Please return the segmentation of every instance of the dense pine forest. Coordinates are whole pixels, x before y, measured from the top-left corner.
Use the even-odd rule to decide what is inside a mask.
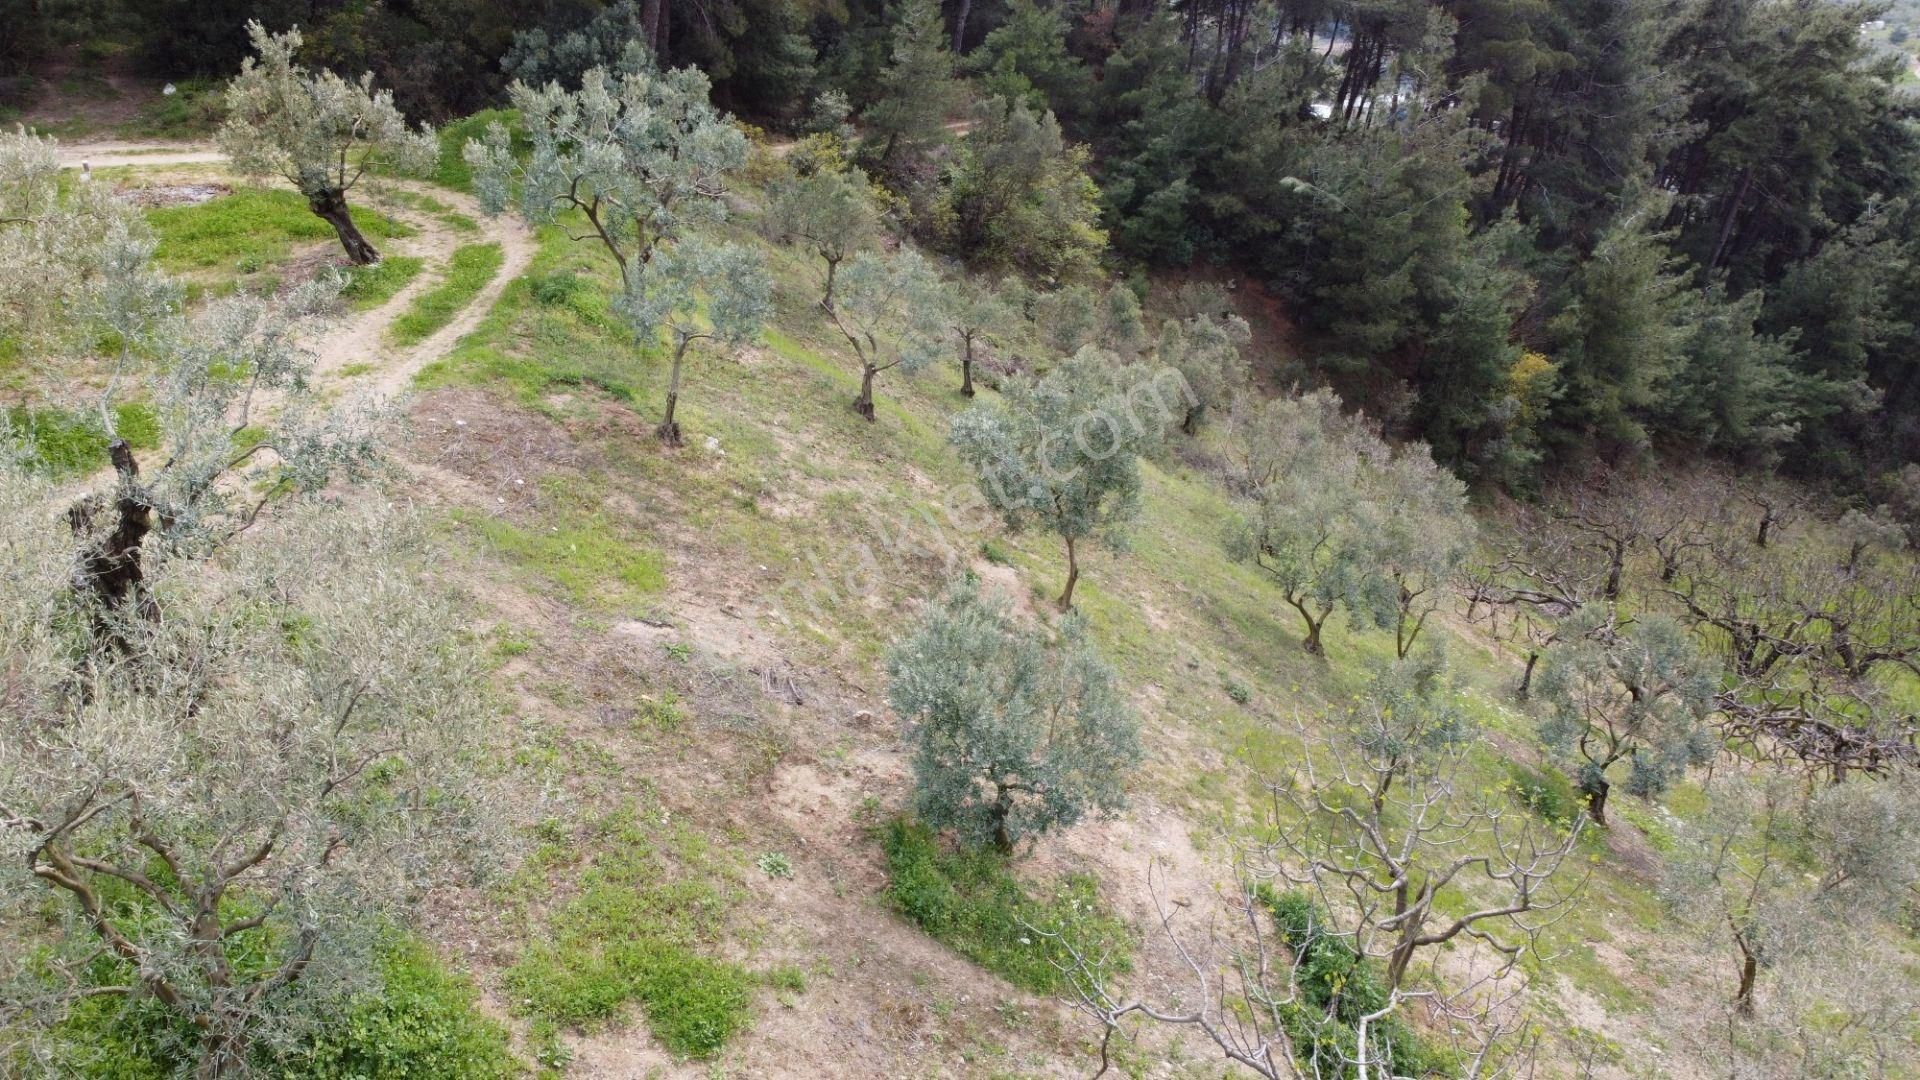
[[[642,1077],[1895,1078],[1920,1076],[1920,8],[1809,0],[0,0],[0,1077]]]

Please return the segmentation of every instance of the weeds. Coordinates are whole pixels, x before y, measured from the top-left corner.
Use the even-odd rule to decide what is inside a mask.
[[[618,847],[600,857],[582,878],[580,891],[553,912],[545,939],[532,944],[505,977],[520,1012],[554,1027],[584,1028],[613,1019],[628,1002],[640,1004],[653,1035],[673,1054],[694,1058],[710,1057],[749,1024],[754,977],[740,966],[701,955],[699,945],[716,937],[728,899],[705,882],[672,879],[667,864],[633,821],[614,825]]]
[[[1075,874],[1058,883],[1047,898],[1035,898],[1012,876],[1005,858],[989,850],[944,851],[929,828],[905,819],[897,819],[883,828],[882,843],[889,868],[888,898],[911,921],[954,950],[1023,989],[1042,994],[1059,993],[1071,988],[1060,966],[1070,960],[1062,943],[1087,958],[1099,958],[1101,972],[1115,976],[1131,969],[1131,940],[1124,923],[1100,906],[1094,878]]]
[[[577,604],[609,610],[635,610],[648,597],[665,589],[664,558],[607,517],[595,514],[570,515],[543,531],[528,530],[498,518],[463,510],[453,514],[456,521],[474,530],[496,553],[521,564],[560,587]]]

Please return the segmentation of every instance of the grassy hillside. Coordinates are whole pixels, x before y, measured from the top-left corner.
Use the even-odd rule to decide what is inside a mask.
[[[669,451],[652,437],[666,376],[663,350],[633,341],[608,310],[614,275],[595,248],[546,228],[533,262],[454,349],[421,372],[398,453],[401,494],[435,507],[444,531],[449,583],[471,594],[511,733],[501,752],[532,851],[506,879],[423,902],[424,932],[448,961],[470,970],[532,1069],[551,1075],[1061,1076],[1087,1074],[1097,1027],[1068,1008],[1012,913],[1126,940],[1131,983],[1157,992],[1179,984],[1180,963],[1155,932],[1150,878],[1180,903],[1202,903],[1232,876],[1230,853],[1265,827],[1272,783],[1287,779],[1325,714],[1342,712],[1394,656],[1391,634],[1331,622],[1323,660],[1301,650],[1299,622],[1259,572],[1230,558],[1220,538],[1234,510],[1212,467],[1216,434],[1179,442],[1147,466],[1143,510],[1128,551],[1084,554],[1077,601],[1143,717],[1147,753],[1126,816],[1079,826],[1010,865],[962,866],[893,826],[908,795],[907,743],[885,704],[882,656],[908,619],[956,573],[973,572],[1033,621],[1050,622],[1066,566],[1057,541],[955,513],[973,483],[946,443],[949,419],[961,408],[958,365],[880,379],[877,423],[853,412],[859,369],[817,307],[817,265],[758,236],[753,191],[740,194],[728,238],[757,246],[775,276],[777,316],[756,346],[693,358],[679,407],[686,447]],[[1659,805],[1620,795],[1614,828],[1581,841],[1586,900],[1542,932],[1542,958],[1528,964],[1544,1076],[1710,1076],[1725,1071],[1715,1035],[1735,963],[1724,941],[1680,928],[1654,890],[1673,822],[1701,809],[1698,785],[1684,782]],[[1472,783],[1550,818],[1571,813],[1572,791],[1543,771],[1531,721],[1509,695],[1520,661],[1449,607],[1428,634],[1451,661],[1459,703],[1486,730],[1471,756]],[[466,307],[501,263],[485,223],[419,193],[383,202],[376,238],[437,226],[462,235],[445,265],[398,264],[391,280],[370,279],[359,306],[376,307],[423,273],[440,283],[391,309],[388,344],[420,342]],[[316,238],[273,196],[245,190],[204,205],[153,212],[164,266],[297,273],[296,248]],[[1152,1031],[1120,1050],[1135,1075],[1219,1076],[1214,1049],[1191,1033]],[[897,880],[906,867],[953,893],[939,924]],[[1911,983],[1920,981],[1914,941],[1886,943]],[[1463,911],[1484,897],[1443,895],[1442,911]],[[1912,1068],[1910,1032],[1887,1075]],[[1792,1047],[1745,1049],[1789,1062]],[[375,351],[345,377],[385,363]]]
[[[971,569],[1044,621],[1065,572],[1057,541],[957,523],[950,511],[971,483],[944,443],[947,419],[961,407],[957,369],[882,380],[880,421],[868,425],[851,411],[858,371],[815,306],[816,268],[791,251],[762,245],[777,280],[779,315],[760,346],[696,362],[681,407],[688,448],[666,452],[647,436],[665,377],[659,350],[637,348],[607,316],[608,275],[591,248],[549,231],[535,265],[473,336],[422,376],[421,429],[445,433],[445,415],[488,416],[485,428],[450,439],[423,433],[424,451],[477,485],[476,494],[511,491],[496,518],[457,517],[482,559],[471,575],[515,582],[497,593],[502,620],[531,643],[506,669],[511,691],[570,754],[609,755],[621,763],[597,783],[569,777],[584,799],[621,801],[634,789],[661,791],[676,813],[723,838],[741,862],[765,848],[792,856],[797,885],[780,885],[739,870],[762,898],[734,917],[724,949],[834,970],[834,1004],[798,1006],[816,1023],[857,1003],[886,1013],[894,969],[829,927],[899,939],[904,930],[874,887],[876,854],[863,828],[903,803],[903,745],[881,699],[880,657],[903,623],[951,574]],[[1130,553],[1097,552],[1078,597],[1146,719],[1148,750],[1133,821],[1085,826],[1013,869],[1038,888],[1071,872],[1093,872],[1103,903],[1145,924],[1149,825],[1174,821],[1182,843],[1217,857],[1257,827],[1268,801],[1265,785],[1290,773],[1298,750],[1297,727],[1344,706],[1393,656],[1390,635],[1333,624],[1324,661],[1300,651],[1298,623],[1257,572],[1228,558],[1219,538],[1231,508],[1215,479],[1184,461],[1206,461],[1204,441],[1149,466],[1144,509]],[[1545,932],[1545,960],[1531,967],[1550,1074],[1709,1075],[1715,1066],[1696,1030],[1671,1017],[1711,1010],[1725,994],[1731,961],[1673,924],[1653,888],[1671,814],[1698,809],[1697,791],[1686,783],[1661,806],[1623,798],[1616,830],[1583,841],[1588,900]],[[946,957],[908,980],[933,1011],[863,1051],[897,1069],[966,1063],[963,1072],[1075,1071],[1086,1024]],[[1571,815],[1571,794],[1542,779],[1531,723],[1508,698],[1519,662],[1453,613],[1432,636],[1454,663],[1461,701],[1489,732],[1474,754],[1476,781],[1489,787],[1527,785],[1537,806]],[[639,544],[664,565],[664,586],[635,597],[608,551]],[[1050,1018],[1042,1028],[941,1004],[954,985]],[[626,657],[617,682],[583,692],[563,675],[608,650]],[[751,1073],[783,1026],[744,1033],[721,1059]],[[1189,852],[1175,859],[1192,876],[1175,887],[1203,891],[1226,870]],[[597,1030],[581,1042],[582,1059],[601,1062],[625,1037]],[[1208,1076],[1216,1066],[1190,1039],[1185,1050],[1160,1048]],[[545,530],[580,540],[535,546],[493,539]],[[628,701],[621,724],[595,723],[608,693]],[[732,227],[733,239],[755,244],[751,209]],[[649,719],[663,694],[673,697],[674,724]],[[567,464],[515,448],[563,445]],[[914,1048],[951,1039],[966,1049],[929,1055]],[[537,626],[515,621],[530,606],[543,612]],[[1150,962],[1169,959],[1145,937]]]

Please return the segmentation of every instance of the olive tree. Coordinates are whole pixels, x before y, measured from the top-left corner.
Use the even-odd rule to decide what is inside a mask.
[[[1162,327],[1155,354],[1159,362],[1180,371],[1194,391],[1198,403],[1182,417],[1181,430],[1189,435],[1196,434],[1208,411],[1223,411],[1247,385],[1251,371],[1243,350],[1251,341],[1250,326],[1234,314],[1218,318],[1201,313],[1185,321],[1167,320]]]
[[[516,82],[509,90],[531,150],[524,162],[515,156],[505,127],[492,123],[483,140],[470,140],[462,153],[475,170],[475,183],[484,209],[497,214],[517,199],[517,210],[531,225],[559,224],[572,240],[597,242],[619,271],[622,295],[616,304],[643,348],[658,342],[663,329],[670,338],[673,358],[664,414],[656,432],[665,443],[677,446],[681,434],[674,415],[683,360],[690,344],[702,339],[741,341],[757,333],[770,307],[771,286],[755,259],[717,244],[674,251],[701,227],[725,220],[725,181],[747,164],[746,137],[710,104],[707,76],[691,67],[664,72],[648,68],[627,72],[587,71],[578,92],[552,84],[538,90]],[[701,325],[701,295],[706,297],[707,324]]]
[[[1015,323],[1016,315],[999,290],[983,280],[963,273],[952,282],[946,308],[952,331],[959,341],[962,378],[960,393],[970,398],[976,394],[973,378],[978,346],[1004,336]]]
[[[80,996],[156,1000],[184,1026],[200,1078],[246,1075],[257,1046],[293,1039],[309,1029],[317,1003],[368,990],[385,917],[404,918],[425,889],[473,865],[482,793],[471,782],[486,708],[478,655],[451,630],[462,620],[432,588],[423,527],[307,499],[254,543],[229,545],[210,557],[159,560],[145,582],[146,612],[119,616],[112,649],[87,629],[95,601],[71,589],[71,541],[43,510],[52,492],[13,465],[0,465],[0,543],[9,553],[9,571],[0,587],[0,664],[8,672],[0,735],[0,900],[10,920],[53,917],[61,933],[43,960],[44,992],[11,1001],[10,1035],[39,1031],[20,1052],[64,1061],[59,1020]]]
[[[137,209],[113,195],[103,184],[61,184],[56,142],[21,132],[0,135],[0,341],[51,353],[98,350],[103,339],[111,345],[110,363],[95,402],[99,429],[109,441],[117,437],[117,415],[113,407],[144,359],[163,349],[181,290],[151,263],[156,243]]]
[[[917,374],[943,355],[945,335],[944,296],[940,278],[915,250],[903,248],[891,254],[864,253],[852,259],[844,276],[842,301],[828,310],[829,317],[854,353],[861,368],[860,390],[852,408],[871,423],[877,419],[873,385],[879,374],[898,367],[906,375]]]
[[[388,90],[375,90],[370,72],[351,82],[328,70],[311,71],[293,60],[303,41],[298,29],[275,35],[255,20],[246,26],[257,56],[247,58],[226,91],[227,117],[217,136],[219,147],[242,173],[283,177],[305,197],[311,210],[334,228],[350,261],[362,265],[376,262],[378,253],[353,223],[346,195],[369,170],[423,171],[431,167],[438,155],[438,142],[430,127],[409,128]]]
[[[1549,710],[1539,729],[1544,742],[1572,764],[1593,822],[1603,827],[1614,767],[1626,764],[1628,792],[1648,798],[1661,794],[1691,765],[1709,761],[1718,744],[1705,719],[1711,709],[1714,685],[1696,645],[1681,623],[1657,613],[1627,623],[1611,612],[1591,608],[1570,619],[1545,659],[1540,690]]]
[[[1248,504],[1240,518],[1229,525],[1226,539],[1229,552],[1265,571],[1306,625],[1302,648],[1323,656],[1322,629],[1333,611],[1344,609],[1352,620],[1396,631],[1396,655],[1407,656],[1471,546],[1473,530],[1462,483],[1437,466],[1422,443],[1392,448],[1362,418],[1346,416],[1332,392],[1321,391],[1259,402],[1243,396],[1229,421],[1242,457],[1239,484]]]
[[[76,345],[91,346],[99,328],[132,335],[155,312],[172,306],[169,284],[156,278],[149,263],[153,243],[138,211],[102,184],[62,183],[57,142],[22,131],[0,133],[0,337],[23,347],[55,350]]]
[[[962,579],[928,607],[911,633],[893,647],[888,659],[890,705],[915,725],[916,810],[934,828],[954,828],[968,843],[992,843],[1001,853],[1012,853],[1021,841],[1077,822],[1090,812],[1114,812],[1124,807],[1127,775],[1140,758],[1137,722],[1110,666],[1101,658],[1079,616],[1063,620],[1055,642],[1017,625],[1001,602],[981,596],[975,581]]]
[[[1439,466],[1422,443],[1396,448],[1374,478],[1374,494],[1383,506],[1383,526],[1374,536],[1374,559],[1388,570],[1394,586],[1392,618],[1397,657],[1407,658],[1429,619],[1446,597],[1474,546],[1476,527],[1468,508],[1465,484],[1450,471]]]
[[[1072,284],[1040,295],[1034,300],[1032,317],[1042,339],[1063,355],[1071,355],[1090,345],[1106,348],[1128,359],[1134,358],[1150,341],[1138,300],[1130,289],[1121,284],[1115,284],[1103,292],[1084,284]]]
[[[1058,608],[1070,611],[1079,574],[1079,545],[1096,537],[1111,546],[1124,546],[1125,530],[1138,514],[1141,483],[1138,457],[1158,443],[1186,400],[1177,375],[1119,363],[1113,355],[1088,347],[1038,380],[1008,386],[1004,405],[979,404],[954,419],[950,439],[972,470],[986,503],[1015,531],[1036,524],[1060,536],[1065,546],[1067,573]]]
[[[1705,812],[1681,825],[1662,880],[1662,893],[1679,914],[1716,935],[1727,934],[1734,948],[1737,977],[1732,1003],[1737,1016],[1753,1017],[1760,972],[1818,957],[1843,966],[1859,961],[1849,950],[1861,937],[1833,932],[1837,923],[1861,929],[1875,918],[1894,915],[1920,875],[1920,835],[1912,826],[1920,805],[1912,779],[1866,780],[1829,787],[1807,801],[1799,784],[1785,775],[1717,776]]]
[[[846,165],[816,168],[805,176],[782,177],[769,188],[768,226],[780,240],[801,245],[824,262],[826,271],[821,308],[833,310],[837,272],[846,258],[872,243],[880,227],[880,214],[867,177],[860,169]]]
[[[740,345],[759,333],[772,308],[771,284],[756,254],[739,246],[714,244],[695,237],[657,250],[646,272],[637,276],[614,306],[645,340],[666,333],[671,351],[670,371],[663,416],[656,433],[667,446],[679,446],[682,440],[676,414],[685,358],[694,342],[708,340]],[[709,299],[703,309],[699,297],[703,291]]]

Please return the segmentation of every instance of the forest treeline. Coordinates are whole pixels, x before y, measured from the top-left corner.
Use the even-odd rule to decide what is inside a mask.
[[[853,121],[893,133],[864,147],[863,165],[905,198],[915,228],[978,262],[990,240],[947,200],[915,196],[914,187],[964,183],[968,160],[935,130],[904,154],[898,139],[921,115],[965,116],[967,99],[1052,113],[1091,181],[1112,258],[1137,268],[1218,261],[1278,295],[1310,345],[1310,371],[1401,436],[1421,438],[1469,481],[1526,492],[1546,477],[1665,455],[1720,457],[1742,467],[1782,467],[1882,502],[1897,501],[1901,467],[1919,458],[1920,210],[1915,209],[1916,100],[1860,33],[1879,6],[1822,0],[1280,0],[1179,0],[948,0],[943,11],[901,0],[503,0],[340,3],[333,0],[3,0],[12,35],[0,63],[17,69],[88,34],[118,36],[154,74],[226,76],[246,53],[245,20],[303,28],[312,60],[339,70],[371,70],[409,115],[447,119],[502,101],[510,80],[568,82],[638,40],[665,66],[696,65],[712,77],[717,104],[768,128],[798,133]],[[1044,276],[1071,273],[1084,259],[1012,260]],[[1027,199],[1075,198],[1058,185],[1021,191]]]

